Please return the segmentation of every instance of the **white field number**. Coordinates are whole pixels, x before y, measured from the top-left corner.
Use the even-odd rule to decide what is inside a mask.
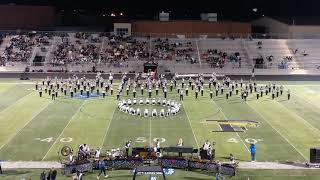
[[[135,142],[140,143],[145,143],[146,141],[146,137],[139,137],[137,138],[136,138]]]
[[[61,137],[60,142],[66,143],[74,141],[73,140],[73,138],[69,137],[65,137],[67,138],[62,138]]]
[[[244,140],[246,141],[244,142],[246,142],[250,144],[255,144],[262,141],[262,139],[258,139],[248,138]]]
[[[135,140],[136,143],[145,143],[147,141],[146,137],[137,137]],[[160,143],[162,143],[166,141],[166,139],[164,138],[154,138],[153,141],[156,142],[157,142],[158,139]]]
[[[246,141],[244,142],[251,144],[251,143],[255,144],[262,141],[262,139],[258,139],[248,138],[244,140]],[[240,143],[238,142],[240,141],[235,138],[230,138],[230,140],[229,138],[227,142],[230,143]]]
[[[39,140],[42,142],[48,142],[49,143],[53,141],[53,137],[49,137],[47,138]]]
[[[153,141],[155,142],[160,141],[158,142],[163,143],[167,140],[164,138],[154,138]]]
[[[40,138],[36,138],[34,139],[41,142],[45,142],[49,143],[54,141],[54,138],[53,137],[49,137],[47,138],[43,138],[45,139]],[[60,138],[60,142],[64,143],[68,143],[73,141],[73,138],[69,137],[65,137],[67,138]]]
[[[231,138],[226,142],[231,143],[238,143],[239,141],[235,138]]]

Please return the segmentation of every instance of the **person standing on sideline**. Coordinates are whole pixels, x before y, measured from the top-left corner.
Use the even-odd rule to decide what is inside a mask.
[[[57,172],[54,168],[50,169],[53,170],[50,172],[52,172],[50,177],[51,179],[49,180],[56,180]]]
[[[251,160],[251,162],[255,162],[256,161],[255,157],[256,153],[256,145],[253,143],[251,143],[250,146]]]
[[[47,180],[56,180],[57,172],[54,168],[51,168],[48,173],[47,176]]]
[[[99,173],[97,177],[98,180],[100,176],[103,172],[105,176],[106,179],[108,177],[107,173],[106,175],[105,167],[106,169],[104,160],[100,159],[98,165],[99,171]]]
[[[40,175],[40,180],[46,180],[46,174],[44,170]]]
[[[290,100],[290,88],[289,90],[288,88],[287,93],[288,100]]]

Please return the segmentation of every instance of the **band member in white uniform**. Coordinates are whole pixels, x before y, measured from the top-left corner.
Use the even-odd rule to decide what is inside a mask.
[[[95,159],[98,160],[99,160],[101,151],[102,150],[98,147],[95,151]]]
[[[177,145],[177,146],[182,147],[183,146],[183,142],[182,138],[179,138]],[[179,152],[179,157],[182,157],[182,152]]]
[[[144,112],[144,117],[148,117],[149,115],[148,109],[145,109]]]
[[[139,108],[137,108],[137,113],[135,113],[139,116],[141,116],[141,112]]]
[[[157,117],[157,110],[155,109],[153,109],[152,114],[153,117]]]
[[[164,117],[165,115],[164,109],[161,109],[160,114],[161,117]]]

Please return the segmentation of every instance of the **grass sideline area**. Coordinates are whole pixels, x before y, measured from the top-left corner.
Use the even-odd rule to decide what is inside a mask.
[[[320,122],[319,118],[320,112],[320,82],[275,82],[281,84],[292,91],[292,98],[288,101],[285,94],[274,100],[268,95],[256,100],[255,93],[249,96],[247,102],[243,102],[239,96],[233,96],[227,100],[223,94],[210,100],[208,91],[205,91],[204,96],[195,99],[194,92],[189,89],[189,96],[184,97],[181,111],[175,116],[167,118],[148,118],[132,116],[117,110],[117,101],[115,96],[101,97],[85,99],[72,99],[68,96],[61,95],[54,101],[47,95],[41,98],[34,89],[33,81],[0,80],[0,160],[32,160],[37,161],[58,159],[57,153],[65,144],[76,149],[79,144],[86,143],[92,148],[100,147],[104,150],[114,148],[122,148],[127,140],[133,140],[133,146],[143,147],[152,145],[155,139],[162,139],[161,147],[175,145],[180,137],[184,140],[185,145],[194,147],[201,146],[206,140],[215,141],[216,155],[217,159],[224,161],[232,153],[238,161],[250,161],[250,155],[248,149],[250,142],[257,142],[257,161],[288,162],[309,162],[309,148],[318,146],[320,139]],[[262,179],[299,179],[304,178],[308,179],[319,178],[319,173],[315,170],[240,170],[237,176],[231,179],[239,179],[247,177]],[[233,127],[245,126],[245,132],[211,132],[220,130],[219,123],[205,120],[228,120]],[[188,179],[190,174],[190,179],[212,179],[212,177],[201,173],[178,171],[176,175],[168,177],[172,179]],[[19,178],[20,172],[25,172],[33,178],[39,176],[41,170],[18,170],[16,175],[13,170],[11,175],[0,176],[1,179]],[[128,179],[128,171],[115,171],[110,173],[117,179]],[[173,93],[169,92],[169,98],[178,101],[178,95],[175,89]],[[252,125],[238,122],[247,120],[259,122],[257,127]],[[147,90],[143,96],[137,91],[138,98],[146,98]],[[123,98],[132,98],[132,93],[127,97],[124,91]],[[163,97],[163,93],[159,93],[158,97]],[[263,84],[268,82],[258,82]]]
[[[318,180],[320,177],[320,170],[238,170],[236,177],[225,177],[225,180],[248,180],[248,178],[251,180],[313,180]],[[39,179],[40,174],[43,170],[35,169],[26,169],[22,170],[12,170],[5,172],[5,175],[0,175],[1,180],[20,180],[23,178],[26,180],[35,180]],[[165,177],[169,180],[210,180],[215,179],[213,175],[198,171],[196,172],[178,170],[172,175],[168,175]],[[125,180],[132,179],[132,175],[129,170],[118,170],[116,171],[107,171],[110,177],[106,178],[101,176],[100,179],[108,179]],[[95,179],[99,171],[95,171],[91,173],[86,173],[84,177],[85,180],[91,180]],[[73,178],[62,175],[59,170],[58,173],[57,180],[69,180]],[[136,180],[146,180],[150,178],[147,174],[143,176],[138,176]],[[157,175],[158,179],[162,179],[162,177]]]

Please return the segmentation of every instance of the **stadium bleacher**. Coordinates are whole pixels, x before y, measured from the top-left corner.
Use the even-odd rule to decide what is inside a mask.
[[[214,38],[187,38],[181,35],[171,36],[171,38],[164,38],[143,36],[137,37],[119,37],[102,33],[62,32],[47,32],[15,33],[9,32],[3,38],[0,46],[1,64],[7,70],[20,70],[27,66],[31,65],[31,69],[47,71],[52,71],[61,70],[62,68],[74,71],[85,72],[92,70],[92,66],[96,66],[96,69],[121,68],[127,71],[139,71],[135,68],[141,66],[143,62],[151,60],[156,61],[167,70],[176,71],[187,68],[197,71],[211,71],[212,68],[230,71],[240,71],[254,68],[255,63],[254,59],[259,58],[263,59],[263,66],[259,67],[268,70],[277,70],[281,69],[286,70],[316,70],[320,67],[317,58],[319,55],[320,40],[314,39],[280,39]],[[43,64],[37,67],[33,67],[36,63],[36,56],[43,57]]]

